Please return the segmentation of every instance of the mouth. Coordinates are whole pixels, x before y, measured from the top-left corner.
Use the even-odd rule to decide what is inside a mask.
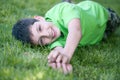
[[[52,36],[51,34],[52,38],[53,40],[56,36],[56,33],[54,29],[52,27],[51,30]]]

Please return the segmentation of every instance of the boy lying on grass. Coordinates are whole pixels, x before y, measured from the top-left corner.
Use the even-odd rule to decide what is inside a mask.
[[[114,32],[117,27],[118,27],[120,23],[120,19],[116,13],[113,10],[104,8],[104,7],[97,3],[92,1],[84,1],[77,4],[68,3],[66,2],[60,3],[57,5],[56,5],[45,14],[45,17],[37,16],[36,16],[33,18],[23,19],[18,21],[14,26],[12,31],[12,35],[17,39],[23,42],[24,43],[31,43],[31,44],[44,46],[44,45],[48,46],[51,50],[51,51],[48,56],[48,62],[51,67],[55,69],[58,68],[56,69],[62,68],[62,69],[64,72],[66,74],[72,71],[72,66],[70,63],[70,61],[74,53],[75,49],[79,46],[92,45],[100,42],[104,37],[108,36],[113,32]]]

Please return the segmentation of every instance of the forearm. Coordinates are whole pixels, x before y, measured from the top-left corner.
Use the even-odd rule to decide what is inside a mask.
[[[67,40],[66,40],[66,43],[64,48],[64,53],[67,54],[68,57],[71,59],[71,58],[76,48],[76,49],[79,43],[80,40],[81,39],[81,28],[80,28],[80,21],[79,20],[76,21],[77,20],[73,21],[74,22],[69,24],[69,28],[68,28],[69,33],[68,33]],[[76,24],[75,26],[74,24]],[[74,24],[73,23],[74,23]],[[79,24],[78,24],[79,23]]]
[[[69,33],[67,38],[65,47],[64,48],[64,53],[66,53],[69,57],[70,58],[71,58],[74,52],[78,45],[81,38],[81,34],[80,31],[77,31],[77,32],[73,34]]]

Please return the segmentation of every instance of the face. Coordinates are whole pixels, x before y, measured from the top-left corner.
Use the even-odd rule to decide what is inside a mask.
[[[60,35],[60,31],[59,28],[58,28],[55,26],[50,22],[42,21],[37,21],[39,22],[35,22],[32,26],[31,24],[30,31],[32,35],[31,36],[31,37],[33,44],[38,45],[47,45],[51,43],[57,39]]]

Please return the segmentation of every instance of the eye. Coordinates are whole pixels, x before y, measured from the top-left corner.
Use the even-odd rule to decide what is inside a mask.
[[[41,26],[39,26],[39,31],[41,31]]]
[[[40,43],[41,41],[41,45],[43,45],[43,39],[41,37]]]
[[[43,40],[43,38],[40,38],[39,40],[39,44],[42,45],[44,45]]]

